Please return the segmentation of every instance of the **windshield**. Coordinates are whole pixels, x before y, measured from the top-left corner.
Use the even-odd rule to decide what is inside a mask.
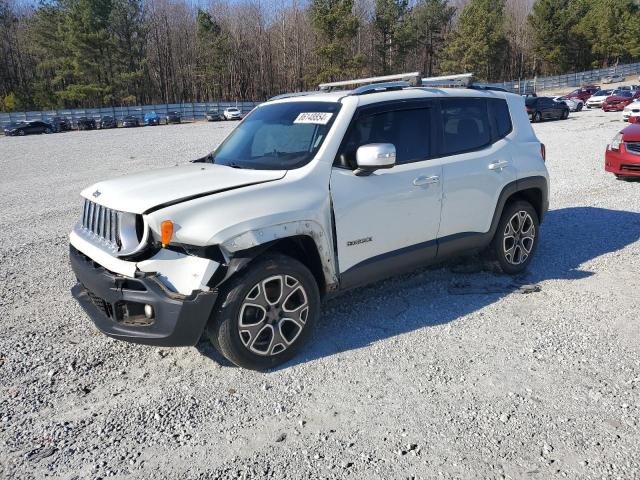
[[[331,102],[305,102],[298,101],[260,106],[247,116],[243,121],[211,155],[210,159],[213,163],[240,168],[264,170],[279,170],[300,168],[308,163],[316,154],[323,142],[342,104]]]
[[[621,97],[631,97],[632,95],[633,94],[629,91],[625,90],[616,90],[618,91],[614,91],[612,95],[615,95]]]
[[[612,90],[599,90],[593,95],[596,96],[603,96],[608,95],[610,94]]]

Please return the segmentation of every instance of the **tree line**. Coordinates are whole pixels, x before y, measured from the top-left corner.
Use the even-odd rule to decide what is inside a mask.
[[[222,100],[262,100],[282,92],[314,89],[318,82],[407,71],[421,71],[425,76],[473,71],[480,80],[499,81],[573,72],[634,61],[640,58],[640,6],[636,0],[304,0],[211,0],[208,5],[187,0],[41,0],[36,6],[19,0],[0,0],[0,111]]]

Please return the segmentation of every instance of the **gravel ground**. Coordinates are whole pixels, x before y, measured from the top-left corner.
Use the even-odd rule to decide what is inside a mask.
[[[546,143],[552,183],[551,211],[542,227],[542,240],[528,276],[515,280],[489,271],[476,259],[416,272],[349,293],[329,302],[312,341],[298,358],[274,372],[258,373],[228,366],[204,342],[196,348],[163,349],[125,344],[100,335],[68,294],[74,280],[67,259],[67,235],[80,213],[80,189],[103,178],[186,161],[207,152],[232,126],[227,123],[81,132],[0,139],[0,212],[0,478],[212,478],[512,478],[640,478],[640,376],[638,310],[640,251],[640,182],[622,182],[602,170],[605,145],[623,125],[619,115],[587,110],[570,116],[570,120],[534,125],[541,140]],[[523,295],[518,284],[537,284],[540,290]]]

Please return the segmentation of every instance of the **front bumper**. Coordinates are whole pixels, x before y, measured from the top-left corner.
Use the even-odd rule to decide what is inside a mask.
[[[623,111],[627,104],[626,104],[620,103],[622,104],[603,104],[602,109],[607,112],[616,111]]]
[[[70,262],[78,282],[71,290],[74,297],[93,321],[98,329],[107,335],[122,340],[137,343],[160,346],[191,346],[197,343],[209,318],[218,295],[217,291],[207,291],[197,290],[188,295],[177,294],[168,290],[154,273],[143,274],[136,278],[131,278],[108,271],[71,246],[70,251]],[[151,305],[154,314],[152,319],[147,319],[144,314],[144,305]]]
[[[605,154],[605,171],[619,175],[626,176],[640,176],[640,155],[627,152],[624,142],[620,147],[620,151],[607,150]]]

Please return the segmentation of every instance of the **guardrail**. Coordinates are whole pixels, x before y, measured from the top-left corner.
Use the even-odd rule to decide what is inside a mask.
[[[119,120],[129,115],[133,115],[142,120],[145,114],[154,112],[161,117],[165,116],[168,112],[179,112],[184,120],[205,120],[207,111],[216,111],[220,114],[226,107],[237,107],[245,115],[261,102],[205,102],[203,103],[161,104],[138,106],[130,106],[78,109],[65,109],[42,111],[0,113],[0,126],[4,127],[10,123],[22,121],[37,120],[47,121],[56,116],[64,117],[75,125],[79,118],[86,117],[97,119],[103,116],[111,116]]]

